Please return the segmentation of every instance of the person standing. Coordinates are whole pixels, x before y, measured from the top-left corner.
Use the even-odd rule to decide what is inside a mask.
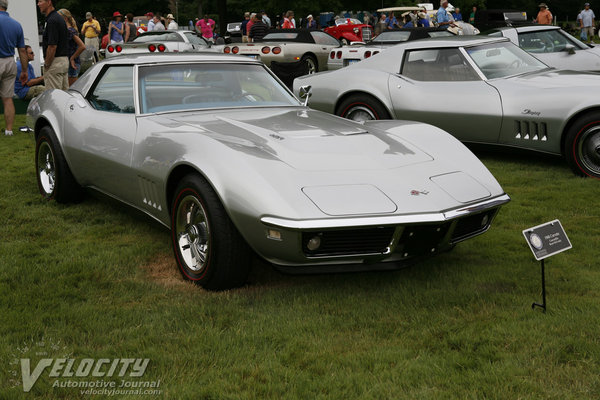
[[[251,13],[250,15],[250,19],[246,25],[246,30],[248,37],[252,26],[256,21],[256,13]]]
[[[124,40],[123,36],[124,32],[124,28],[122,20],[122,16],[119,11],[114,11],[113,16],[114,20],[109,23],[108,34],[109,39],[111,44],[118,43],[122,43]]]
[[[475,21],[475,15],[477,11],[477,7],[475,6],[473,6],[472,11],[470,14],[469,19],[469,23],[473,25],[474,25]]]
[[[271,24],[271,20],[268,16],[266,12],[263,10],[261,10],[262,18],[262,22],[264,22],[266,26],[270,29],[272,25]]]
[[[28,59],[27,69],[28,77],[27,82],[22,83],[20,79],[20,75],[22,71],[22,66],[20,62],[17,62],[17,77],[14,83],[14,93],[21,99],[26,100],[30,100],[44,92],[46,89],[43,85],[43,77],[36,77],[34,69],[30,62],[34,60],[35,57],[32,48],[28,45],[25,46]]]
[[[84,40],[85,46],[93,46],[98,52],[99,46],[99,36],[101,32],[101,28],[99,22],[93,18],[93,14],[90,12],[86,12],[86,21],[82,24],[81,34],[84,35]]]
[[[462,15],[460,11],[460,7],[459,9],[458,6],[452,14],[454,18],[455,21],[462,21]]]
[[[200,31],[202,37],[207,41],[214,42],[213,36],[213,32],[215,25],[215,21],[209,18],[208,14],[205,14],[203,19],[199,20],[196,24],[197,29]]]
[[[544,3],[540,3],[538,7],[540,8],[540,10],[535,21],[539,24],[547,25],[551,25],[553,20],[553,18],[552,13],[548,10],[548,6]]]
[[[294,29],[294,25],[292,22],[293,14],[294,13],[290,10],[285,13],[285,14],[283,23],[281,28],[284,29]]]
[[[137,26],[133,23],[134,15],[131,13],[127,13],[125,16],[125,22],[124,20],[125,30],[124,41],[126,42],[130,42],[134,40],[137,36]]]
[[[448,15],[448,13],[446,9],[448,6],[448,1],[446,0],[441,0],[440,7],[437,12],[437,22],[439,27],[449,28],[452,24]]]
[[[68,54],[69,50],[68,43],[68,32],[66,24],[64,20],[57,12],[53,4],[53,0],[36,0],[41,13],[46,16],[46,26],[43,33],[43,38],[42,45],[44,57],[44,79],[46,89],[57,89],[68,90],[68,73],[69,63]]]
[[[250,29],[249,34],[249,38],[253,41],[262,39],[266,34],[270,28],[262,21],[262,13],[257,13],[256,16],[256,21]]]
[[[594,12],[590,8],[590,3],[584,3],[584,10],[581,11],[578,17],[578,21],[582,32],[581,36],[584,37],[585,34],[585,39],[587,42],[591,42],[594,34],[595,20],[595,16]]]
[[[307,16],[307,20],[306,27],[308,30],[317,30],[317,26],[316,22],[313,17],[311,13],[310,15]]]
[[[58,11],[65,21],[68,31],[69,59],[68,78],[69,86],[73,84],[77,80],[81,65],[80,58],[80,54],[85,50],[85,46],[83,42],[79,37],[76,22],[69,10],[63,8]]]
[[[158,13],[156,13],[153,18],[154,24],[153,31],[165,31],[166,29],[163,23],[162,22],[161,15]]]
[[[173,15],[169,13],[166,18],[167,20],[168,25],[167,28],[169,30],[178,30],[179,28],[179,27]]]
[[[242,38],[242,42],[247,44],[248,40],[248,34],[247,25],[250,20],[250,12],[245,12],[244,15],[244,19],[241,24],[240,29],[241,27]]]
[[[155,23],[154,22],[154,14],[151,12],[149,12],[144,15],[148,18],[147,29],[148,33],[149,32],[154,30]]]
[[[8,0],[0,0],[0,94],[2,98],[4,108],[5,130],[5,136],[13,136],[12,130],[15,117],[15,109],[13,101],[15,79],[19,79],[22,84],[26,83],[28,79],[28,67],[27,54],[24,41],[24,36],[22,26],[7,13],[8,4]],[[20,61],[21,71],[19,72],[14,60],[15,48],[19,49],[18,50]]]

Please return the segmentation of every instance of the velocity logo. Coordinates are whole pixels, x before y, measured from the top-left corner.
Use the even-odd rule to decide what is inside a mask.
[[[23,388],[24,392],[29,392],[45,370],[50,368],[49,377],[53,378],[90,377],[96,378],[103,377],[139,377],[143,376],[150,360],[138,358],[114,359],[98,359],[96,360],[87,358],[79,361],[72,358],[59,358],[55,359],[45,358],[40,360],[32,371],[30,359],[20,359]]]

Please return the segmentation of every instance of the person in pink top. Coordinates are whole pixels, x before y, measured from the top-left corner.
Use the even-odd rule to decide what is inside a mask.
[[[213,41],[213,32],[215,25],[215,21],[211,19],[205,14],[203,19],[200,19],[196,24],[197,29],[200,31],[203,38],[208,41]]]

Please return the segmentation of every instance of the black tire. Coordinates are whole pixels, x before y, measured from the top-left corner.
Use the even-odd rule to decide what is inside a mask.
[[[600,178],[600,112],[592,112],[577,119],[573,125],[568,130],[565,140],[564,155],[568,164],[576,175]]]
[[[36,142],[35,164],[38,187],[41,193],[45,199],[49,200],[53,199],[60,203],[68,203],[80,201],[83,197],[83,191],[81,187],[75,180],[65,159],[61,148],[54,132],[50,126],[46,126],[41,129]]]
[[[248,246],[230,219],[214,190],[203,178],[196,174],[192,174],[184,177],[180,182],[174,194],[171,211],[171,221],[172,241],[176,260],[180,271],[185,279],[192,281],[208,290],[223,290],[238,287],[245,284],[251,266],[251,252]]]
[[[317,59],[313,56],[309,54],[306,54],[302,56],[301,61],[308,63],[308,75],[313,74],[318,72],[319,71],[318,67],[318,63]]]
[[[342,101],[337,108],[336,113],[339,116],[353,120],[358,121],[389,119],[392,117],[383,105],[378,100],[371,96],[364,94],[353,94]]]

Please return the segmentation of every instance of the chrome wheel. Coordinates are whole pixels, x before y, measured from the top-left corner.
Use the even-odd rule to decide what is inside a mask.
[[[211,238],[211,234],[208,222],[207,214],[203,206],[196,196],[192,195],[188,195],[181,200],[177,209],[175,224],[177,243],[179,247],[179,251],[187,267],[195,273],[203,271],[207,266],[210,253]]]
[[[318,72],[317,69],[316,61],[311,57],[308,57],[305,59],[308,65],[308,74],[314,74]]]
[[[50,145],[47,141],[42,142],[40,145],[38,150],[37,171],[41,187],[45,194],[49,196],[54,192],[56,180],[56,166],[53,152]]]
[[[372,110],[371,110],[366,106],[362,104],[358,104],[350,107],[346,113],[345,118],[359,122],[369,121],[377,119],[375,115]]]
[[[575,150],[577,157],[582,164],[582,167],[596,175],[600,175],[600,125],[595,125],[584,131],[577,142]]]

